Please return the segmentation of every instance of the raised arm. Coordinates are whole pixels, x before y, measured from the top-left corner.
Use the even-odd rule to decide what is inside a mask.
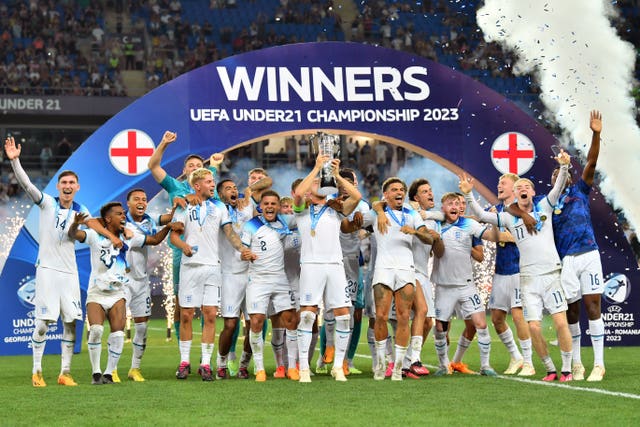
[[[342,209],[342,213],[345,215],[350,215],[357,206],[359,202],[362,198],[362,196],[358,189],[346,179],[339,174],[340,159],[333,159],[331,162],[334,176],[339,187],[343,187],[346,191],[349,197],[343,202]]]
[[[300,183],[296,188],[293,195],[294,197],[294,204],[297,206],[303,206],[305,194],[309,191],[314,180],[318,175],[325,161],[329,160],[329,156],[317,155],[316,162],[313,168],[310,172]]]
[[[482,208],[472,195],[473,185],[474,179],[464,174],[460,175],[459,188],[464,195],[467,203],[467,206],[471,208],[471,212],[478,218],[478,221],[495,225],[499,225],[499,214],[484,211]]]
[[[352,233],[360,230],[363,224],[363,216],[361,212],[356,212],[354,215],[353,220],[349,220],[348,218],[342,218],[341,225],[340,229],[342,233]]]
[[[562,150],[556,159],[560,165],[560,169],[553,188],[549,193],[547,197],[550,203],[554,205],[557,203],[564,188],[568,177],[568,166],[570,162],[570,158],[569,154]]]
[[[182,223],[177,223],[173,222],[175,223],[170,223],[166,225],[159,231],[155,234],[150,236],[146,236],[145,245],[155,246],[161,243],[167,236],[170,231],[174,230],[180,230],[182,227]]]
[[[159,183],[165,178],[167,174],[165,170],[161,166],[161,161],[164,153],[167,148],[171,143],[175,142],[177,138],[177,134],[166,130],[160,143],[152,155],[149,159],[148,163],[148,167],[151,173],[155,180]]]
[[[38,205],[42,199],[42,193],[30,180],[20,163],[19,158],[21,151],[21,145],[19,144],[16,146],[14,137],[7,137],[5,141],[5,150],[7,158],[10,160],[11,166],[19,183],[31,199]]]
[[[600,111],[595,110],[590,113],[590,127],[593,133],[591,144],[587,157],[587,161],[582,174],[582,178],[588,186],[592,186],[595,174],[596,166],[599,154],[600,146],[600,135],[602,128],[602,117]]]

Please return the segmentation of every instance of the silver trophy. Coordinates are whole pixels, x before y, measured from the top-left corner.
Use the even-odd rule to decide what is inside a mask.
[[[340,137],[337,135],[332,135],[320,132],[310,138],[312,153],[316,158],[319,155],[329,156],[331,159],[338,158],[340,150]],[[338,191],[337,184],[332,170],[331,161],[328,161],[324,163],[320,173],[320,181],[318,193],[323,196],[334,194]]]

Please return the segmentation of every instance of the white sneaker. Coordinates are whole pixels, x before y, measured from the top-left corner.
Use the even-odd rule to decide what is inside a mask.
[[[536,372],[534,366],[530,363],[527,362],[523,363],[521,371],[518,374],[518,376],[529,377],[535,375]]]
[[[604,366],[600,365],[595,365],[591,373],[587,379],[587,382],[594,382],[601,381],[603,378],[605,374],[605,370]]]
[[[331,369],[331,376],[337,381],[342,382],[346,382],[347,380],[346,376],[344,374],[342,367],[335,367]]]
[[[392,372],[391,379],[393,381],[402,381],[403,379],[402,374],[402,370],[401,368],[399,369],[394,368]]]
[[[504,372],[505,375],[511,375],[516,374],[516,373],[519,369],[523,367],[524,361],[524,359],[515,359],[511,358],[510,362],[507,369]]]
[[[386,368],[384,364],[380,363],[378,363],[378,364],[374,370],[374,374],[373,376],[374,380],[384,380],[385,378],[385,374]]]
[[[579,381],[584,380],[585,367],[580,363],[574,363],[572,368],[572,372],[573,380],[575,381]]]
[[[304,383],[311,383],[310,372],[310,370],[308,369],[302,369],[304,370],[300,370],[299,373],[300,379],[299,377],[299,382]]]

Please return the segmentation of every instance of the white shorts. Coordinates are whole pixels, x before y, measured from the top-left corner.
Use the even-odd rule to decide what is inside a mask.
[[[151,290],[148,278],[145,278],[141,280],[131,279],[124,289],[128,307],[132,317],[149,317],[151,314]]]
[[[466,319],[470,318],[473,313],[484,312],[485,308],[474,284],[469,284],[461,286],[444,286],[435,284],[435,318],[441,321],[448,322],[454,314],[457,305],[459,304],[461,318]]]
[[[416,274],[414,270],[406,270],[376,267],[374,271],[372,282],[373,285],[381,284],[395,292],[399,290],[408,284],[415,286]]]
[[[435,304],[433,286],[429,278],[421,273],[416,272],[416,280],[419,282],[424,295],[427,306],[427,317],[434,318],[435,316]]]
[[[356,302],[357,296],[359,277],[359,255],[351,255],[343,258],[344,269],[347,282],[348,290],[352,303]]]
[[[247,313],[245,299],[248,280],[248,272],[238,273],[223,273],[222,274],[221,299],[221,308],[220,313],[223,318],[239,318],[241,310]]]
[[[207,265],[181,265],[180,276],[179,299],[180,307],[191,308],[206,306],[219,307],[221,300],[221,272],[219,266]]]
[[[90,285],[87,293],[87,297],[86,304],[93,303],[99,304],[102,307],[104,311],[108,313],[111,308],[120,300],[126,300],[126,293],[124,287],[109,291],[103,290],[96,286]]]
[[[275,315],[283,311],[295,308],[295,302],[293,293],[285,275],[280,277],[276,276],[270,277],[268,281],[263,279],[257,280],[249,279],[246,291],[247,310],[250,315],[253,314]],[[269,313],[270,306],[272,306],[272,313]]]
[[[520,277],[519,273],[511,275],[505,275],[495,274],[494,276],[488,307],[491,309],[497,309],[508,313],[513,308],[521,308],[522,306],[520,283]]]
[[[543,316],[543,310],[546,310],[549,314],[553,314],[567,310],[567,304],[560,280],[560,270],[550,273],[533,277],[527,276],[521,276],[520,280],[521,284],[523,311],[524,317],[526,321],[541,321]]]
[[[562,262],[561,281],[568,304],[572,303],[581,299],[582,295],[597,294],[602,294],[604,290],[604,283],[600,256],[598,251],[594,250],[576,255],[568,255],[563,258]]]
[[[36,319],[47,321],[56,321],[60,317],[63,323],[70,323],[74,321],[83,319],[78,273],[68,273],[42,267],[36,269],[34,302]]]
[[[301,265],[300,288],[300,306],[318,306],[324,297],[324,306],[325,310],[330,310],[336,308],[351,307],[351,300],[345,276],[343,264],[324,264],[306,263]]]

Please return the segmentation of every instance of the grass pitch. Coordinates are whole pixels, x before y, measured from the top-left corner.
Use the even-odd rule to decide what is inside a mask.
[[[175,380],[175,372],[179,359],[176,341],[165,340],[165,321],[153,320],[150,327],[147,349],[142,362],[142,370],[147,382],[134,383],[125,379],[131,361],[131,343],[126,343],[119,367],[122,384],[92,386],[89,360],[85,344],[81,353],[74,356],[72,370],[79,387],[63,387],[56,384],[60,361],[59,355],[44,356],[43,365],[47,388],[35,389],[30,384],[31,356],[6,356],[0,358],[0,390],[1,412],[0,425],[177,425],[332,425],[388,426],[392,425],[551,425],[639,425],[640,371],[637,360],[640,353],[637,347],[605,348],[606,376],[601,383],[574,382],[566,385],[539,382],[544,373],[543,366],[534,354],[534,363],[538,373],[533,380],[502,376],[494,378],[458,374],[442,378],[428,377],[400,382],[373,381],[371,371],[371,360],[364,329],[355,362],[364,372],[361,376],[350,375],[348,383],[336,383],[327,375],[315,375],[310,385],[272,378],[274,364],[270,345],[265,347],[265,362],[269,377],[266,383],[234,379],[205,383],[194,373],[185,381]],[[491,365],[500,373],[508,366],[509,355],[492,330]],[[437,363],[431,336],[423,348],[423,362],[431,367]],[[474,342],[464,358],[472,369],[479,369],[478,349]],[[454,320],[450,353],[452,357],[463,323]],[[195,335],[192,351],[192,366],[196,367],[200,352],[199,335]],[[588,375],[592,366],[592,350],[583,347],[582,356]],[[550,346],[551,354],[558,367],[560,359],[558,347]],[[106,337],[104,337],[102,364],[106,365]],[[544,327],[549,339],[554,339],[549,323]]]

